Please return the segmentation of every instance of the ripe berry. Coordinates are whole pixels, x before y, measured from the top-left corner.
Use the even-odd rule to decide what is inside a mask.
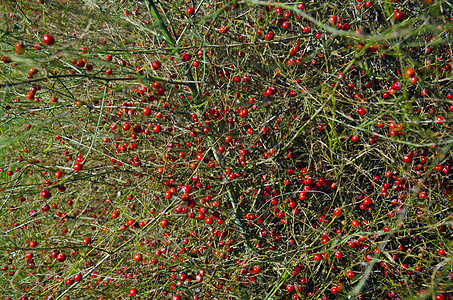
[[[56,260],[60,262],[64,262],[66,259],[66,255],[64,253],[60,253],[56,256]]]
[[[409,68],[405,70],[405,75],[407,78],[411,77],[415,75],[415,70],[413,68]]]
[[[182,59],[185,61],[189,61],[191,59],[191,55],[188,53],[183,53],[182,55]]]
[[[45,45],[49,45],[49,46],[54,44],[54,39],[52,35],[48,34],[44,34],[42,37],[42,41]]]
[[[445,117],[441,116],[437,116],[435,119],[435,122],[440,125],[444,124],[445,120]]]
[[[138,262],[142,260],[142,254],[138,253],[139,254],[135,254],[134,257],[134,261]]]
[[[161,131],[161,126],[159,125],[155,125],[153,128],[153,132],[157,134],[158,133]]]
[[[81,170],[83,166],[83,165],[79,163],[75,163],[73,166],[73,170],[77,172]]]
[[[404,20],[405,16],[403,12],[399,11],[395,11],[394,14],[395,19],[400,21]]]
[[[11,61],[11,59],[10,58],[6,56],[2,56],[2,58],[1,58],[4,63],[10,63]]]
[[[79,273],[75,275],[74,276],[74,281],[78,282],[79,281],[81,280],[83,276],[81,275],[83,274]]]
[[[329,22],[331,26],[334,26],[337,22],[337,18],[336,16],[332,16],[329,18]]]
[[[23,54],[25,50],[24,46],[21,42],[17,42],[15,45],[15,52],[20,55],[21,54]]]
[[[41,197],[45,199],[47,199],[51,197],[51,195],[50,191],[46,190],[45,190],[41,192]]]
[[[228,31],[228,27],[224,26],[222,26],[222,28],[221,26],[219,30],[220,32],[221,33],[227,33]]]
[[[254,266],[252,270],[254,271],[252,272],[256,274],[260,272],[261,272],[261,267],[257,265],[255,266]]]
[[[364,116],[366,113],[365,109],[361,108],[357,108],[359,109],[356,109],[356,111],[360,116]]]
[[[265,35],[265,39],[268,41],[270,41],[274,38],[274,34],[272,31],[270,32],[269,33]]]
[[[403,161],[406,163],[410,163],[412,160],[412,156],[410,155],[406,155],[403,157]]]
[[[336,216],[340,216],[342,213],[342,209],[341,208],[338,208],[334,209],[334,215]]]
[[[144,115],[150,115],[151,111],[152,110],[148,107],[144,107],[142,111]]]
[[[168,220],[164,219],[160,222],[160,224],[162,227],[166,227],[168,224]]]
[[[151,65],[154,70],[157,70],[161,68],[161,63],[158,61],[153,61],[152,60]]]

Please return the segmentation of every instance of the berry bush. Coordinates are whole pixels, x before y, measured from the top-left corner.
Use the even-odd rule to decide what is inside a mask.
[[[1,1],[0,64],[0,295],[5,299],[437,299],[453,299],[453,208],[452,201],[453,91],[452,50],[453,4],[448,0],[301,1],[222,0],[68,1],[61,0]]]

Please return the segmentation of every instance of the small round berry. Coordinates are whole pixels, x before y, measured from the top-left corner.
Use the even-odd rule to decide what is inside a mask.
[[[366,113],[365,109],[361,108],[357,108],[359,109],[356,109],[356,111],[360,116],[364,116]]]
[[[314,260],[318,262],[322,260],[322,256],[319,254],[314,254],[313,257]]]
[[[142,260],[142,254],[138,253],[139,254],[135,254],[134,257],[134,261],[138,262]]]
[[[158,61],[153,61],[152,60],[151,65],[154,70],[157,70],[161,68],[161,63]]]
[[[136,288],[131,288],[129,291],[129,295],[132,297],[136,295],[138,291],[137,290]]]
[[[395,11],[394,14],[395,19],[400,21],[404,20],[405,16],[403,12],[399,11]]]
[[[60,253],[56,256],[56,260],[60,262],[64,262],[66,259],[66,255],[64,253]]]
[[[341,208],[338,208],[334,209],[334,215],[336,216],[340,216],[342,213],[342,209]]]
[[[42,41],[45,45],[49,45],[49,46],[54,44],[54,39],[52,35],[48,34],[44,34],[42,37]]]
[[[355,275],[356,274],[352,271],[349,271],[346,273],[346,277],[350,278],[351,280]]]

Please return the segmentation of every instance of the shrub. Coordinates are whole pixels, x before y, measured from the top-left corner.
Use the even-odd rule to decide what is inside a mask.
[[[453,99],[451,62],[452,6],[448,1],[387,1],[329,2],[201,1],[195,4],[189,1],[36,1],[2,2],[1,74],[2,101],[0,117],[0,139],[2,251],[1,294],[8,299],[123,299],[127,298],[148,299],[326,299],[354,297],[361,299],[451,298],[452,205],[451,160]]]

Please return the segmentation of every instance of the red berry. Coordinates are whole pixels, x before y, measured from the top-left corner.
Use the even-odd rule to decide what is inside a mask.
[[[134,257],[134,261],[138,262],[142,260],[142,254],[138,253],[139,254],[135,254]]]
[[[137,289],[135,288],[131,288],[129,291],[129,295],[133,297],[134,296],[137,294]]]
[[[332,16],[329,18],[329,22],[331,26],[333,26],[337,23],[337,19],[338,20],[336,16]]]
[[[42,41],[45,45],[49,45],[49,46],[54,44],[54,39],[52,35],[48,34],[44,34],[42,37]]]
[[[45,199],[47,199],[51,197],[51,195],[50,191],[46,190],[45,190],[41,192],[41,197]]]
[[[405,76],[409,78],[410,77],[414,76],[415,74],[415,70],[413,68],[409,68],[405,70]]]
[[[365,109],[361,108],[357,108],[359,109],[356,109],[356,111],[360,116],[364,116],[366,113]]]
[[[79,281],[81,280],[83,276],[81,275],[83,274],[79,273],[75,275],[74,276],[74,281],[78,282]]]
[[[160,224],[162,227],[166,227],[168,224],[168,220],[164,219],[163,219]]]
[[[338,208],[334,209],[334,215],[336,216],[340,216],[342,213],[342,209],[341,208]]]
[[[272,31],[270,32],[267,34],[266,33],[265,39],[268,41],[272,40],[274,38],[274,34]]]
[[[24,46],[21,42],[17,42],[15,45],[15,52],[20,55],[21,54],[23,54],[25,50]]]
[[[412,156],[410,155],[406,155],[403,157],[403,161],[406,163],[410,163],[412,160]]]
[[[154,70],[157,70],[161,68],[161,63],[158,61],[153,61],[152,60],[151,65]]]
[[[60,262],[64,262],[66,259],[66,255],[64,253],[60,253],[56,256],[56,260]]]
[[[257,265],[255,266],[254,266],[252,270],[254,271],[252,272],[256,274],[260,272],[261,272],[261,267]]]
[[[182,59],[185,61],[189,61],[191,59],[191,55],[188,53],[183,53],[182,55]]]
[[[76,162],[73,166],[73,170],[77,172],[81,170],[83,166],[81,165],[83,164],[77,163]]]
[[[445,121],[445,117],[441,116],[437,116],[435,119],[435,122],[440,125],[442,125]]]
[[[161,126],[159,125],[155,125],[153,128],[153,132],[157,134],[158,133],[161,131]]]
[[[394,14],[395,19],[400,21],[403,20],[404,20],[405,16],[403,12],[397,11],[395,11]]]
[[[146,108],[142,108],[144,109],[142,110],[144,115],[150,115],[151,111],[152,110],[148,107],[144,107]]]

